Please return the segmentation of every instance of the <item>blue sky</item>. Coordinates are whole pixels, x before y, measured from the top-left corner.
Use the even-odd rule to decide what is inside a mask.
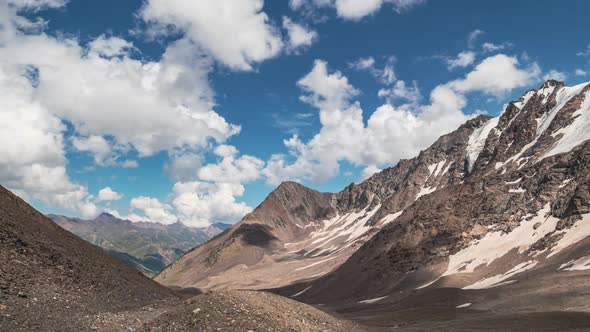
[[[538,87],[544,79],[557,78],[571,85],[589,80],[590,45],[587,1],[535,1],[311,0],[267,1],[257,0],[202,2],[183,0],[84,1],[80,0],[1,0],[0,19],[7,23],[0,28],[0,90],[3,133],[16,144],[0,150],[0,181],[43,211],[90,218],[103,210],[131,219],[202,226],[215,221],[234,222],[259,203],[282,180],[295,180],[322,191],[336,191],[404,158],[409,158],[475,114],[498,115],[508,101],[517,99],[528,89]]]

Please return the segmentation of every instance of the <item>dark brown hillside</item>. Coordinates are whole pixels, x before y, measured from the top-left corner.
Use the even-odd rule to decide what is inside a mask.
[[[171,291],[107,255],[103,251],[61,228],[11,192],[0,186],[0,331],[7,331],[40,329],[42,330],[80,330],[89,329],[92,325],[91,316],[101,312],[134,309],[150,303],[178,298]]]

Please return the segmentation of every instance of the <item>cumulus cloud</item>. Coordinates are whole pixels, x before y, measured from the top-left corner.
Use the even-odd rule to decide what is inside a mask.
[[[173,190],[174,198],[172,202],[175,208],[177,216],[181,222],[187,225],[195,227],[203,227],[207,226],[212,222],[233,222],[237,221],[253,209],[243,202],[237,202],[235,197],[241,197],[244,192],[244,187],[236,183],[213,183],[198,181],[190,181],[192,182],[176,183]]]
[[[260,178],[262,169],[265,165],[264,161],[252,156],[247,155],[237,156],[238,151],[234,146],[221,145],[215,149],[215,153],[222,159],[218,164],[209,164],[202,167],[198,172],[199,179],[212,182],[241,183],[246,183],[254,181]]]
[[[363,169],[361,173],[361,176],[362,180],[366,180],[367,179],[376,173],[377,173],[383,170],[374,165],[369,165]]]
[[[125,218],[134,221],[143,221],[156,222],[168,225],[176,223],[178,219],[172,212],[172,206],[161,202],[155,198],[140,196],[141,197],[136,197],[131,200],[130,205],[131,209],[139,211],[142,215],[133,214]]]
[[[393,55],[386,58],[385,63],[382,69],[376,67],[376,60],[371,56],[363,58],[360,58],[355,61],[348,64],[350,68],[361,71],[366,71],[372,74],[377,80],[383,84],[391,84],[395,82],[397,78],[394,66],[396,59]]]
[[[86,217],[93,217],[97,212],[96,207],[91,201],[86,187],[72,182],[66,171],[66,163],[64,139],[63,135],[66,129],[59,118],[34,99],[34,88],[28,78],[26,67],[13,67],[0,65],[0,138],[5,144],[0,145],[0,183],[26,199],[35,199],[55,207],[76,211]]]
[[[366,16],[374,14],[384,6],[389,5],[398,13],[402,13],[426,2],[426,0],[290,0],[289,2],[291,9],[298,10],[313,7],[319,8],[326,7],[330,7],[335,9],[338,16],[344,19],[351,20],[359,20]]]
[[[587,75],[587,71],[586,71],[582,69],[576,69],[575,71],[575,75],[578,76],[585,76]]]
[[[183,33],[185,38],[196,44],[207,53],[228,67],[239,70],[251,70],[254,64],[278,55],[283,47],[283,42],[278,29],[271,24],[268,16],[263,10],[264,0],[243,0],[239,1],[229,0],[205,1],[179,0],[147,0],[140,14],[143,19],[153,25],[152,29],[158,30],[162,33]]]
[[[287,32],[288,42],[288,46],[290,50],[294,51],[300,48],[304,47],[308,47],[312,45],[318,38],[318,34],[316,31],[312,30],[305,26],[294,22],[289,18],[283,15],[283,27]]]
[[[306,94],[300,97],[301,100],[319,109],[334,110],[338,110],[346,107],[351,98],[359,94],[359,91],[348,82],[348,78],[338,71],[330,74],[328,73],[327,62],[320,60],[316,60],[312,70],[304,77],[296,83]]]
[[[413,81],[411,85],[408,85],[405,81],[399,80],[393,85],[389,87],[380,89],[378,92],[378,96],[385,99],[389,104],[393,104],[400,100],[405,101],[404,107],[408,107],[417,105],[421,101],[422,97],[421,93],[416,81]]]
[[[114,201],[119,200],[124,196],[114,191],[109,187],[105,187],[98,192],[98,196],[97,201]]]
[[[457,68],[464,68],[471,65],[475,62],[475,58],[476,54],[474,52],[468,51],[464,51],[460,53],[459,53],[456,58],[449,58],[446,60],[449,71],[450,70]]]
[[[500,97],[515,88],[527,86],[535,80],[538,80],[541,70],[535,62],[527,67],[519,67],[519,60],[515,57],[511,57],[503,54],[499,54],[487,58],[477,65],[474,70],[467,74],[465,78],[453,81],[447,84],[452,88],[461,93],[477,91]]]
[[[321,126],[319,132],[305,143],[296,135],[283,142],[290,153],[273,155],[262,172],[269,183],[276,184],[284,180],[307,180],[317,183],[323,182],[339,174],[341,160],[357,166],[365,166],[366,170],[365,175],[381,166],[393,164],[401,158],[411,157],[442,135],[453,130],[471,117],[462,112],[467,103],[466,93],[478,92],[496,96],[506,93],[515,88],[525,86],[538,77],[540,71],[535,63],[526,67],[520,66],[517,59],[502,54],[485,59],[464,77],[438,86],[430,93],[430,104],[408,107],[396,107],[389,103],[378,107],[368,118],[366,125],[363,119],[363,111],[358,103],[353,100],[358,92],[339,71],[329,72],[326,61],[316,61],[311,71],[298,82],[299,87],[305,92],[301,99],[319,109]],[[400,83],[399,90],[407,92],[408,88]]]
[[[134,58],[132,53],[138,52],[131,43],[118,37],[100,36],[83,45],[76,39],[61,36],[55,37],[30,27],[42,28],[41,19],[26,18],[20,13],[64,5],[64,1],[14,1],[0,3],[0,19],[3,23],[0,27],[0,68],[2,135],[8,135],[4,140],[13,142],[10,147],[0,149],[0,179],[7,187],[30,199],[37,199],[55,207],[72,210],[87,216],[97,213],[92,197],[84,186],[75,183],[67,176],[65,155],[67,146],[64,142],[70,142],[73,149],[91,154],[96,164],[103,166],[138,167],[137,161],[128,159],[125,155],[132,150],[140,157],[151,156],[162,151],[174,156],[204,151],[212,145],[220,144],[240,131],[240,127],[228,123],[214,111],[214,93],[209,84],[209,74],[213,64],[215,52],[206,49],[201,41],[183,38],[168,44],[160,60],[154,61]],[[266,23],[265,14],[252,9],[250,24],[256,26]],[[246,50],[242,53],[247,61],[257,61],[266,58]],[[71,126],[69,131],[61,121],[67,121]]]
[[[550,71],[546,73],[543,77],[543,80],[549,80],[551,79],[564,82],[565,81],[567,80],[567,75],[565,72],[559,71],[555,69],[551,69]]]

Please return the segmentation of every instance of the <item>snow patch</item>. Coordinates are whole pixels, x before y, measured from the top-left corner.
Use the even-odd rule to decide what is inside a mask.
[[[435,187],[423,187],[417,195],[415,199],[416,200],[421,197],[425,195],[427,195],[435,191],[436,191],[437,188]]]
[[[580,258],[561,265],[558,269],[558,270],[567,271],[590,270],[590,256],[586,256],[581,258]]]
[[[403,210],[392,214],[387,215],[387,216],[382,219],[382,225],[385,225],[390,223],[399,217],[403,212]]]
[[[522,220],[519,226],[509,233],[499,232],[488,232],[482,239],[473,241],[469,246],[449,257],[449,262],[447,270],[442,276],[447,276],[459,273],[472,273],[478,267],[482,265],[488,265],[496,259],[503,256],[513,249],[517,249],[519,253],[523,253],[533,244],[555,229],[558,219],[551,216],[545,217],[550,211],[550,206],[548,203],[544,208],[539,211],[537,215],[529,220]],[[540,226],[536,229],[533,226],[540,222]],[[590,223],[587,231],[590,233]]]
[[[474,130],[470,136],[468,141],[468,145],[466,149],[468,162],[468,168],[470,172],[471,172],[476,161],[479,155],[483,149],[490,132],[497,126],[500,118],[496,117],[489,120],[481,127]]]
[[[554,133],[555,135],[562,134],[564,135],[555,143],[554,147],[541,158],[542,159],[559,154],[568,152],[577,146],[590,139],[590,91],[588,91],[585,96],[584,102],[582,104],[581,108],[572,114],[572,116],[576,120],[567,127],[561,129]]]
[[[568,229],[555,233],[558,234],[564,234],[562,238],[559,240],[555,246],[550,249],[551,253],[547,256],[550,257],[556,254],[560,251],[572,245],[577,243],[590,235],[590,214],[586,214],[582,216],[582,219],[577,221],[574,226]]]
[[[574,178],[570,178],[565,180],[561,183],[563,184],[560,184],[559,188],[563,188],[569,184],[573,179]]]
[[[336,256],[325,259],[308,265],[300,268],[295,269],[295,271],[298,271],[310,268],[334,259],[338,257]]]
[[[532,91],[529,91],[518,101],[514,103],[515,106],[522,110],[522,109],[535,94],[536,93],[534,90],[530,90]]]
[[[520,188],[516,189],[511,189],[510,188],[509,193],[523,193],[527,191],[527,190],[523,188]]]
[[[310,286],[297,293],[291,296],[292,298],[295,297],[302,295],[304,293],[309,290],[312,286]]]
[[[520,178],[514,181],[508,182],[504,182],[508,185],[511,185],[520,183],[522,180],[522,178]]]
[[[470,289],[484,289],[491,288],[511,283],[516,281],[514,280],[505,281],[518,274],[534,268],[538,263],[537,261],[528,261],[519,264],[514,267],[510,270],[502,274],[480,280],[473,284],[462,288],[465,290]]]
[[[379,297],[371,299],[364,300],[360,301],[358,301],[358,303],[363,304],[370,304],[375,303],[388,297],[389,296],[382,296],[384,297]]]
[[[456,306],[456,308],[464,308],[469,307],[473,304],[471,303],[467,303],[463,304]]]

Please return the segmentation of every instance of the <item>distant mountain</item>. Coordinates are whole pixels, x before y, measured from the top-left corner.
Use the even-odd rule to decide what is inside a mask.
[[[216,223],[206,228],[192,228],[179,223],[168,225],[146,222],[134,222],[120,219],[108,213],[103,213],[93,220],[85,220],[56,215],[47,215],[55,223],[85,240],[102,248],[112,256],[120,260],[129,266],[137,269],[148,276],[153,276],[186,252],[203,242],[227,229],[231,225],[220,223]]]

